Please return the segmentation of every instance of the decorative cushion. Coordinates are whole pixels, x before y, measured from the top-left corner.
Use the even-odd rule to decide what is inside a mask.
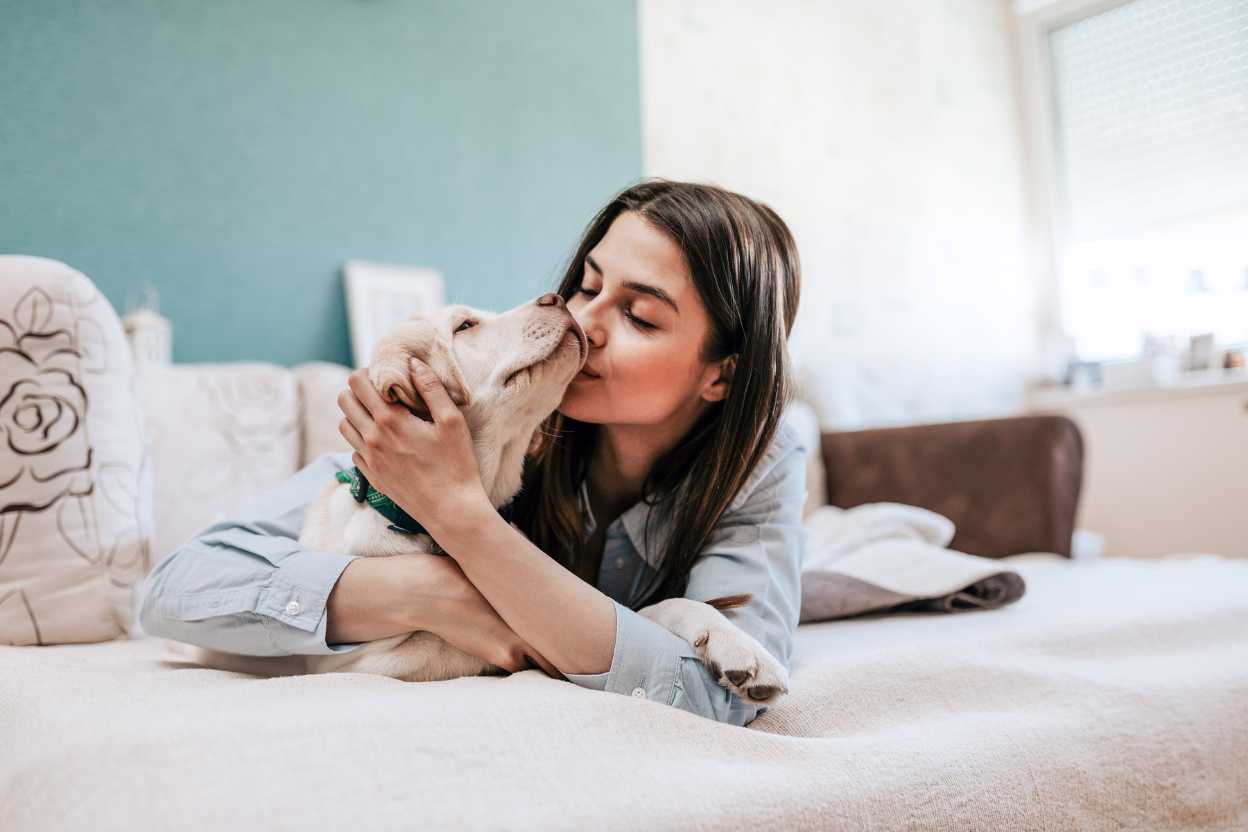
[[[151,567],[152,479],[143,441],[144,424],[136,399],[130,351],[117,315],[89,278],[63,263],[43,257],[0,255],[0,643],[27,645],[105,641],[129,634],[133,607],[133,587]]]
[[[156,489],[154,500],[156,519],[153,554],[155,563],[213,523],[233,517],[237,511],[284,482],[298,470],[300,436],[298,398],[295,376],[291,370],[268,362],[237,362],[160,365],[140,365],[138,390],[149,428]]]
[[[353,451],[351,446],[338,429],[338,424],[345,417],[337,403],[337,395],[348,386],[348,377],[352,371],[349,367],[331,362],[313,361],[297,365],[293,369],[299,389],[301,423],[303,428],[299,467],[305,466],[324,453]]]

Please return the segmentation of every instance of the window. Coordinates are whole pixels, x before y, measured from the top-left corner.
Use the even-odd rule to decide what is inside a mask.
[[[1244,0],[1135,0],[1048,30],[1044,40],[1050,76],[1058,302],[1063,326],[1081,360],[1106,360],[1138,356],[1145,333],[1182,337],[1212,331],[1221,345],[1248,343],[1248,2]]]

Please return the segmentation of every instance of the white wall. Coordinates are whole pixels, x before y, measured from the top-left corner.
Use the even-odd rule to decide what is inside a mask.
[[[1036,345],[1037,294],[1026,254],[1028,217],[1011,33],[1011,9],[1005,0],[829,0],[825,2],[725,0],[641,0],[642,116],[646,175],[713,182],[766,202],[778,211],[796,235],[803,264],[803,297],[790,343],[805,395],[816,408],[824,427],[846,428],[994,416],[1018,409]]]

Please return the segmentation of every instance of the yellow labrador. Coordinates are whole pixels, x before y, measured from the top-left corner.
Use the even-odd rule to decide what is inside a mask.
[[[369,363],[369,378],[382,396],[428,417],[428,411],[412,385],[409,357],[419,358],[435,372],[465,416],[472,435],[483,485],[495,508],[507,505],[520,488],[523,460],[541,422],[560,404],[565,388],[585,363],[589,349],[586,337],[558,294],[550,293],[500,314],[460,305],[446,306],[431,315],[413,315],[379,340]],[[369,642],[355,650],[336,654],[276,657],[240,656],[194,647],[198,663],[250,673],[362,672],[380,674],[407,681],[432,681],[471,675],[506,673],[501,668],[455,648],[433,632],[419,631]],[[709,668],[717,668],[720,684],[747,700],[770,705],[787,692],[787,674],[783,666],[755,639],[738,628],[718,610],[749,602],[749,594],[701,602],[680,598],[669,599],[638,611],[694,645]],[[391,520],[352,494],[352,484],[330,480],[307,510],[299,542],[309,548],[367,556],[442,551],[429,535],[392,530]],[[471,327],[479,331],[470,339],[456,337]]]

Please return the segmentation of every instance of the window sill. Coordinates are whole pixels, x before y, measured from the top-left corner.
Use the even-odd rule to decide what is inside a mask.
[[[1174,384],[1162,386],[1146,386],[1118,389],[1106,389],[1098,387],[1075,390],[1065,386],[1036,387],[1029,389],[1026,395],[1028,411],[1075,405],[1106,405],[1200,396],[1248,393],[1248,369],[1216,370],[1184,373]]]

